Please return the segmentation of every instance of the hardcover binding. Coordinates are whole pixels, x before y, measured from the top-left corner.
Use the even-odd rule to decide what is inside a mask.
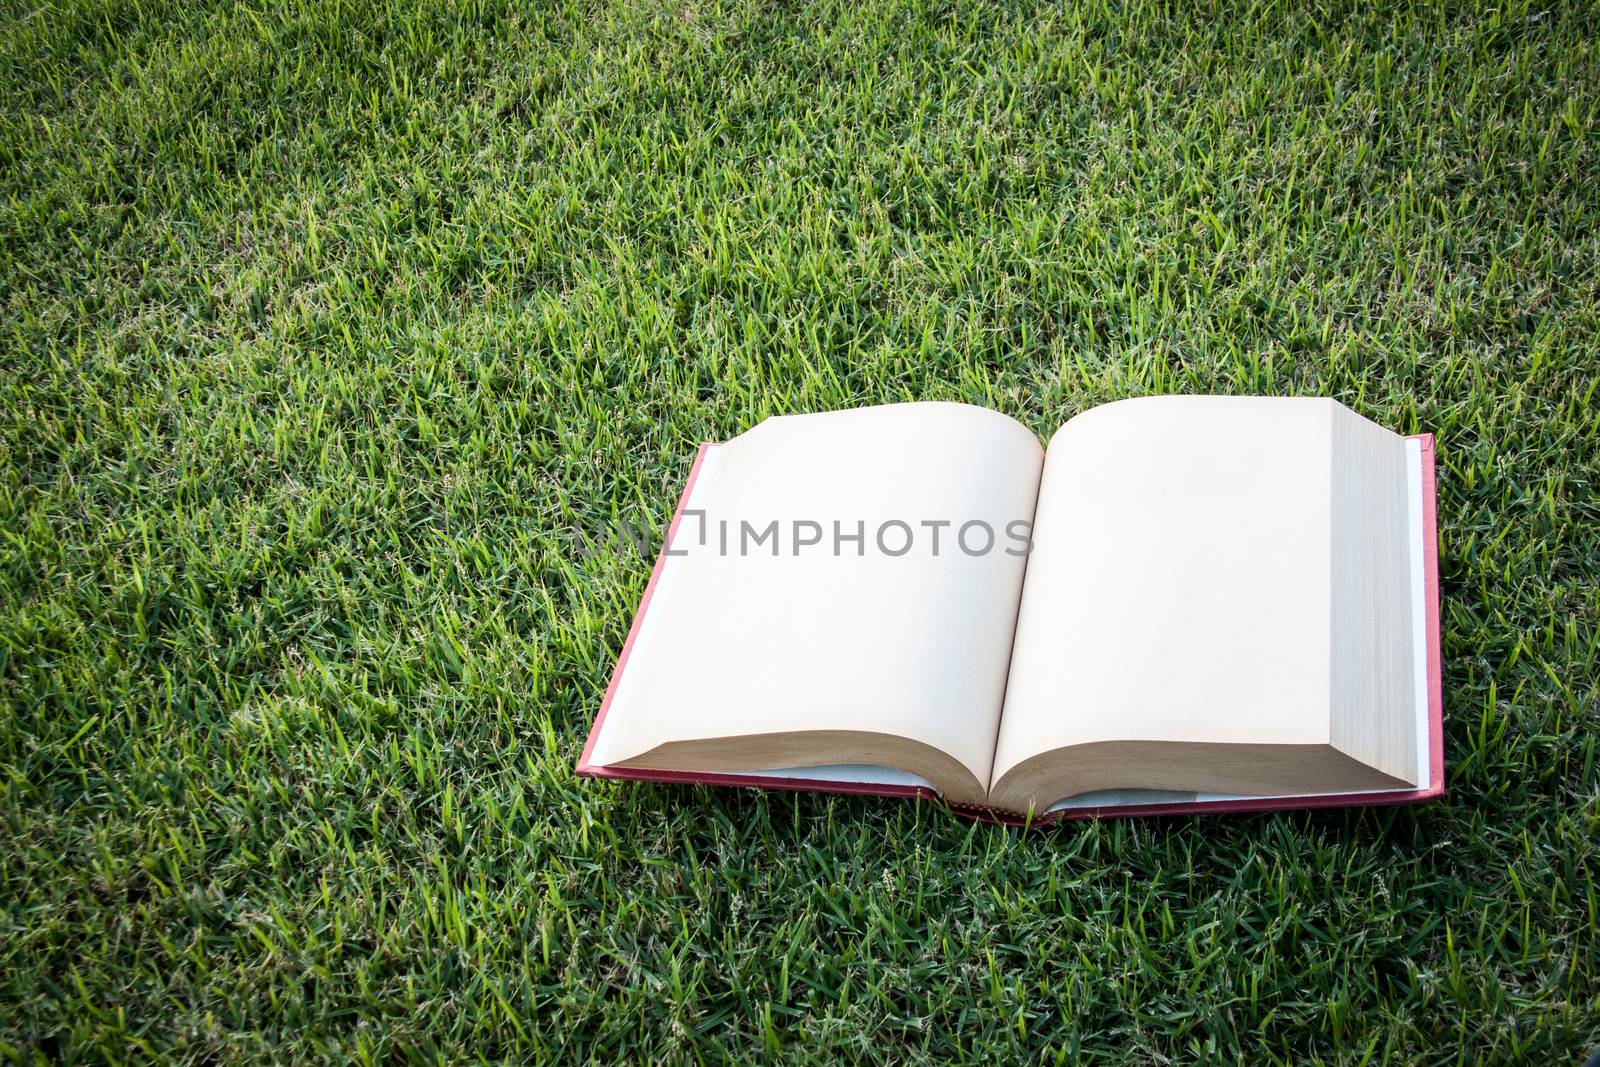
[[[1441,796],[1445,790],[1443,739],[1435,453],[1433,434],[1412,435],[1421,444],[1422,516],[1430,780],[1427,786],[1415,789],[1290,797],[1252,797],[1218,800],[1076,808],[1029,817],[994,809],[945,804],[938,792],[927,787],[714,772],[695,772],[609,767],[591,763],[592,752],[664,567],[667,549],[672,543],[710,444],[701,444],[604,695],[575,771],[578,776],[682,784],[753,787],[774,790],[931,799],[961,817],[1013,826],[1043,825],[1060,821],[1171,815],[1256,812],[1362,806],[1385,806],[1420,803]]]

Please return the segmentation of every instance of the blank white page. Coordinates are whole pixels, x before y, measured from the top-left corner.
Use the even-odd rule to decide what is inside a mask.
[[[1047,452],[993,776],[997,779],[1023,759],[1050,749],[1095,741],[1140,740],[1326,745],[1330,739],[1331,432],[1334,402],[1324,399],[1160,397],[1119,402],[1079,414],[1056,433]]]
[[[957,758],[982,785],[988,780],[1026,556],[1006,552],[1008,524],[1032,519],[1043,453],[1038,441],[1023,425],[992,411],[957,404],[917,403],[772,419],[712,451],[691,502],[705,517],[685,517],[665,565],[592,756],[601,765],[635,757],[667,742],[797,731],[874,731],[917,740]],[[997,539],[991,551],[968,555],[957,542],[959,524],[976,520],[989,525]],[[758,533],[778,522],[777,555],[763,542],[753,551],[738,544],[743,522]],[[824,543],[795,550],[794,522],[817,522]],[[847,535],[862,529],[866,543],[834,549],[834,522]],[[914,532],[908,552],[901,528],[891,526],[881,549],[876,532],[898,520]],[[939,529],[938,553],[926,521],[952,523]],[[966,543],[975,550],[986,538],[973,526]],[[726,552],[720,542],[725,522],[731,538]]]

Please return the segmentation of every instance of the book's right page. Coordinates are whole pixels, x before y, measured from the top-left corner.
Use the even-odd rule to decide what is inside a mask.
[[[1081,414],[1057,432],[1046,458],[989,798],[996,807],[1042,811],[1066,796],[1110,789],[1253,795],[1405,789],[1418,786],[1417,644],[1413,627],[1410,488],[1416,467],[1404,440],[1325,399],[1166,397],[1121,402]]]

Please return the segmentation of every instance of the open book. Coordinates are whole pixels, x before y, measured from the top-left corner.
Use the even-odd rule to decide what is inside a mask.
[[[724,444],[703,445],[577,769],[590,776],[940,797],[954,808],[1002,819],[1408,802],[1442,793],[1432,437],[1403,438],[1324,398],[1155,397],[1111,403],[1069,419],[1044,447],[1022,424],[991,410],[950,403],[914,403],[775,418]]]

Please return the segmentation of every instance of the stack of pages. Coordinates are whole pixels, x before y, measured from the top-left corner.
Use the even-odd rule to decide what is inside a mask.
[[[1073,417],[1044,445],[1020,423],[988,409],[945,403],[917,403],[775,418],[726,443],[703,445],[577,768],[586,776],[940,798],[956,811],[1006,820],[1415,802],[1441,794],[1443,780],[1432,437],[1399,437],[1328,399],[1163,397],[1116,402]]]

